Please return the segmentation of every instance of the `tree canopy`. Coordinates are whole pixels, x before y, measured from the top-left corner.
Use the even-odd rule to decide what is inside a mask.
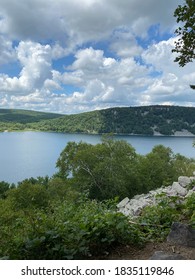
[[[174,15],[177,19],[177,23],[183,23],[183,26],[179,26],[175,31],[175,34],[180,37],[179,38],[175,43],[175,47],[172,51],[177,53],[179,55],[175,58],[175,62],[178,62],[181,67],[183,67],[190,62],[192,62],[195,58],[195,1],[193,0],[186,0],[185,4],[183,6],[179,5],[176,9],[174,13]],[[191,89],[195,89],[195,85],[190,85]]]

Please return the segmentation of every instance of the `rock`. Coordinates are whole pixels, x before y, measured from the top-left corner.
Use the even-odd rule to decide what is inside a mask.
[[[191,179],[189,177],[185,176],[180,176],[178,179],[178,183],[183,187],[185,187],[191,183]]]
[[[150,193],[135,195],[131,200],[127,197],[122,200],[117,206],[118,207],[118,211],[122,213],[127,216],[139,216],[141,213],[143,208],[147,206],[148,205],[157,205],[161,200],[161,194],[167,196],[176,196],[179,198],[177,199],[182,199],[181,202],[182,203],[184,197],[188,197],[194,193],[195,191],[195,186],[190,190],[189,190],[185,187],[190,184],[190,183],[194,181],[195,177],[180,176],[178,179],[178,182],[175,182],[170,186],[165,187],[163,186],[155,190],[152,190],[148,192]],[[173,204],[173,208],[175,206],[174,202]],[[195,171],[194,174],[195,176]]]
[[[168,195],[171,196],[185,196],[187,194],[187,190],[183,187],[177,182],[174,182],[171,187],[167,192]]]
[[[178,222],[174,222],[171,227],[171,230],[168,236],[167,237],[167,241],[170,243],[185,246],[191,247],[195,248],[195,230],[190,227],[189,225],[180,223]]]
[[[117,206],[119,209],[126,206],[126,204],[130,201],[128,197],[127,197],[123,199]]]
[[[145,197],[145,194],[140,194],[142,195],[135,195],[134,198],[135,199],[137,200]]]
[[[126,208],[122,208],[121,210],[120,208],[120,213],[124,214],[126,216],[132,216],[133,214],[134,213],[130,210]]]
[[[150,260],[185,260],[186,258],[179,254],[169,254],[163,251],[157,251],[151,256]]]

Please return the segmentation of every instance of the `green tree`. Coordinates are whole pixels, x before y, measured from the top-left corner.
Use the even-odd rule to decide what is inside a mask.
[[[176,154],[174,157],[173,164],[174,173],[175,177],[174,179],[176,179],[180,176],[192,176],[193,173],[195,169],[195,160],[191,158],[188,158],[180,154]]]
[[[5,182],[6,181],[1,181],[0,184],[0,199],[3,198],[3,199],[6,198],[7,194],[6,194],[10,187],[9,183]]]
[[[185,66],[187,63],[192,62],[195,58],[195,1],[193,0],[186,0],[184,5],[179,5],[176,9],[174,13],[174,15],[177,19],[177,23],[183,23],[183,26],[178,27],[175,31],[175,34],[180,37],[179,38],[175,43],[175,47],[172,51],[177,53],[178,55],[175,60],[175,62],[178,62],[181,67]],[[195,85],[191,85],[191,89],[195,89]]]
[[[41,209],[47,207],[49,203],[49,200],[48,193],[45,187],[45,186],[30,183],[27,181],[22,182],[17,188],[10,190],[7,195],[7,198],[11,200],[13,205],[16,210],[22,210],[26,211],[26,210],[39,208]]]
[[[149,190],[158,188],[162,186],[163,185],[167,185],[173,181],[173,176],[174,178],[172,159],[173,161],[173,154],[171,149],[162,145],[158,145],[154,147],[152,151],[142,158],[142,161],[141,161],[139,173],[142,178],[142,188],[146,194]]]
[[[125,141],[115,141],[109,138],[104,138],[102,144],[93,145],[85,143],[80,143],[70,142],[62,152],[57,162],[57,166],[59,169],[59,176],[67,178],[70,173],[72,177],[71,180],[73,185],[78,188],[81,192],[85,191],[89,192],[90,198],[107,199],[118,196],[122,198],[126,196],[132,197],[137,190],[139,176],[137,176],[137,168],[138,158],[134,148]]]

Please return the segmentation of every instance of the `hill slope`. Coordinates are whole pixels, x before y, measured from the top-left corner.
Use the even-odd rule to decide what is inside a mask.
[[[41,130],[49,130],[62,132],[81,133],[105,133],[128,134],[136,134],[151,135],[155,134],[172,135],[177,131],[185,130],[195,135],[195,108],[191,107],[165,106],[155,105],[157,106],[128,107],[118,108],[112,108],[103,110],[95,111],[73,115],[64,116],[62,117],[47,121],[41,121],[39,124]],[[31,127],[33,128],[33,123]]]
[[[49,120],[61,117],[63,115],[51,113],[47,113],[35,111],[27,110],[7,109],[0,109],[0,131],[9,130],[22,130],[28,128],[28,125],[31,123],[39,122],[43,120]]]
[[[72,115],[62,115],[29,111],[13,110],[9,111],[1,109],[0,112],[0,130],[10,129],[14,123],[16,127],[21,125],[21,129],[34,129],[44,131],[51,131],[75,133],[105,133],[128,134],[153,135],[155,134],[170,135],[174,135],[175,132],[181,131],[186,131],[195,135],[195,107],[166,106],[156,105],[154,106],[126,107],[118,108],[113,108]]]
[[[5,122],[10,121],[8,122],[29,123],[43,120],[50,119],[58,118],[63,115],[60,114],[50,113],[39,112],[37,111],[26,110],[8,109],[0,109],[0,122]]]

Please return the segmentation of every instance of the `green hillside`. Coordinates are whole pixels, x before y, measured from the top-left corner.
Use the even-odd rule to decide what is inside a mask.
[[[58,118],[63,115],[52,113],[47,113],[35,111],[26,110],[8,109],[0,109],[0,121],[3,122],[16,122],[25,124],[26,123],[36,122],[38,121],[51,119]]]
[[[61,117],[63,115],[52,113],[47,113],[35,111],[27,110],[7,109],[0,109],[0,131],[11,130],[22,130],[28,128],[29,123],[35,123],[39,122],[43,120],[50,120]]]
[[[18,126],[22,129],[29,129],[45,131],[50,131],[76,133],[91,133],[98,134],[105,133],[128,134],[153,135],[155,134],[170,135],[174,135],[175,132],[180,131],[186,131],[195,134],[195,107],[166,106],[156,105],[154,106],[126,107],[118,108],[112,108],[84,113],[71,115],[64,115],[16,110],[0,110],[0,127],[1,131],[11,129],[14,123],[15,128],[20,129],[16,127]]]
[[[165,135],[172,135],[177,131],[187,130],[195,135],[195,108],[191,107],[165,106],[156,105],[156,106],[129,107],[117,108],[113,108],[102,110],[73,115],[64,116],[62,117],[47,121],[41,121],[38,127],[42,130],[47,130],[63,132],[80,133],[105,133],[128,134],[135,134],[152,135],[155,133],[159,133]],[[37,124],[31,124],[31,128],[36,128]]]

